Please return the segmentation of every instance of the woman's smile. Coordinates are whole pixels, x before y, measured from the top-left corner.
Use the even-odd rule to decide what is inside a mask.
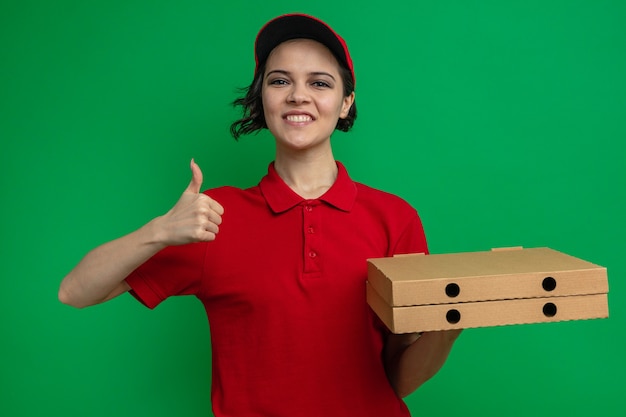
[[[284,114],[283,119],[289,124],[295,126],[302,126],[307,125],[311,122],[315,121],[315,117],[308,112],[296,111],[290,111]]]

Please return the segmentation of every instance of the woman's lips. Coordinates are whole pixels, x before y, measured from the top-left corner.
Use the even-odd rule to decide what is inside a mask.
[[[309,123],[315,120],[311,114],[305,112],[297,111],[292,111],[284,114],[283,119],[289,123],[298,124],[304,124]]]

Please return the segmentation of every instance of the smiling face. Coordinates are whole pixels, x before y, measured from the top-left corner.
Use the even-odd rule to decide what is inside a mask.
[[[329,139],[337,124],[338,119],[346,117],[354,99],[354,94],[344,97],[339,64],[333,54],[324,46],[316,41],[305,39],[297,39],[282,43],[273,50],[267,59],[262,90],[262,99],[265,119],[267,126],[277,141],[277,150],[285,149],[302,150],[329,146]]]

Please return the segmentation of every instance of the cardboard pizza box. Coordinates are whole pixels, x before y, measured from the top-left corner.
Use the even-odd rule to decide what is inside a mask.
[[[514,249],[435,255],[418,254],[368,260],[368,274],[367,297],[368,303],[386,325],[395,333],[400,333],[504,325],[587,319],[608,317],[608,282],[606,268],[591,263],[548,248]]]

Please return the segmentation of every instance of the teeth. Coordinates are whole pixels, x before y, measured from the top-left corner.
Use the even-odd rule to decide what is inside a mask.
[[[285,118],[289,121],[292,122],[307,122],[312,120],[312,118],[310,116],[306,115],[289,115]]]

